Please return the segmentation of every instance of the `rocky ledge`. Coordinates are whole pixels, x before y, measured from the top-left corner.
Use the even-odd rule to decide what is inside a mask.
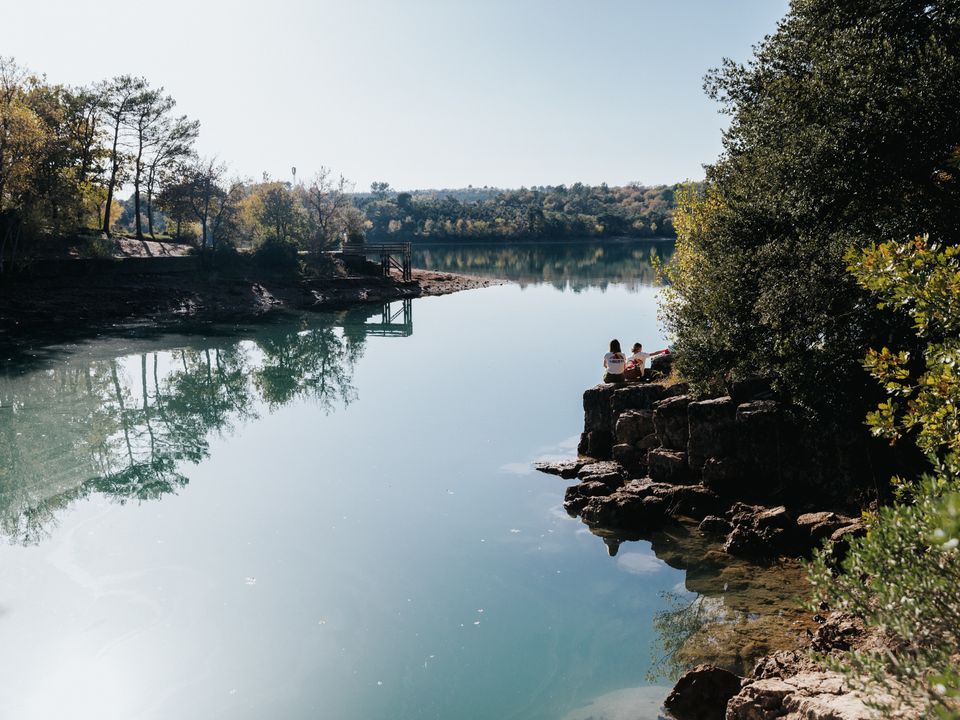
[[[592,527],[632,536],[644,536],[680,518],[697,520],[701,533],[724,538],[724,551],[741,556],[802,556],[829,539],[840,554],[847,539],[864,531],[855,508],[848,503],[849,489],[857,484],[855,454],[868,451],[860,444],[808,431],[791,408],[774,400],[760,382],[735,386],[733,394],[704,400],[693,400],[684,384],[599,385],[584,392],[585,423],[576,460],[539,464],[541,471],[580,481],[566,490],[565,509]]]

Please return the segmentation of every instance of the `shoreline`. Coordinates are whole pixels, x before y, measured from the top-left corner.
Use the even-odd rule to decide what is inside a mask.
[[[317,277],[289,276],[266,272],[246,273],[191,268],[157,272],[155,262],[148,267],[121,270],[122,263],[105,273],[81,272],[73,277],[28,275],[0,285],[0,358],[9,363],[31,358],[42,348],[49,345],[148,330],[163,332],[189,325],[235,324],[269,322],[299,313],[343,310],[356,306],[435,296],[505,284],[505,280],[415,269],[410,282],[377,275],[356,275]]]
[[[865,448],[857,442],[838,443],[832,432],[796,421],[789,404],[779,401],[765,381],[733,383],[725,396],[697,400],[684,383],[600,384],[583,393],[584,427],[576,458],[536,464],[536,469],[575,483],[566,489],[564,508],[604,541],[613,556],[622,540],[648,540],[658,558],[686,572],[685,588],[728,609],[736,593],[744,592],[743,612],[757,622],[741,623],[719,614],[717,623],[706,622],[674,645],[674,670],[682,672],[664,706],[679,720],[738,720],[799,715],[810,720],[861,719],[870,716],[863,699],[838,673],[813,658],[813,653],[838,657],[855,647],[885,647],[886,639],[866,630],[860,620],[821,603],[818,611],[795,603],[809,587],[800,561],[821,547],[836,564],[844,557],[850,539],[866,533],[851,491],[863,478],[851,476],[845,492],[827,492]],[[662,379],[669,375],[672,355],[653,366]],[[758,599],[750,588],[761,576],[770,576]],[[784,582],[788,567],[799,573],[792,583]]]

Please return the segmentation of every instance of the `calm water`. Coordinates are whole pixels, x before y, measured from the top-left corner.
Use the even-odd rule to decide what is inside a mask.
[[[0,383],[0,705],[1,718],[323,718],[367,720],[421,718],[533,719],[562,718],[653,718],[666,689],[645,680],[658,647],[653,617],[667,607],[661,593],[683,590],[684,574],[657,559],[646,542],[625,543],[617,557],[561,509],[564,480],[530,471],[532,460],[572,454],[582,422],[581,391],[599,380],[601,356],[610,337],[662,347],[649,265],[638,261],[632,278],[621,246],[559,247],[537,283],[533,269],[517,284],[395,304],[389,310],[306,316],[297,322],[213,334],[101,340],[59,350],[29,367],[8,368]],[[476,250],[497,267],[494,249]],[[648,258],[650,244],[626,249]],[[604,276],[604,259],[617,257]]]

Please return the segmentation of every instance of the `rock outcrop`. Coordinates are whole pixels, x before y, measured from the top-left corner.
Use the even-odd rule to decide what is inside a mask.
[[[828,540],[834,541],[840,558],[849,539],[863,532],[862,523],[840,510],[847,481],[837,482],[839,457],[854,444],[846,443],[842,451],[840,441],[804,429],[792,409],[774,399],[768,383],[755,378],[731,384],[731,395],[701,400],[690,398],[685,384],[666,385],[654,383],[620,386],[604,384],[588,389],[583,396],[585,423],[579,446],[580,460],[540,466],[543,471],[581,479],[579,484],[568,489],[564,507],[593,527],[633,533],[653,532],[679,516],[701,521],[703,533],[725,536],[724,549],[730,554],[756,558],[805,554]],[[586,456],[600,462],[584,465]]]

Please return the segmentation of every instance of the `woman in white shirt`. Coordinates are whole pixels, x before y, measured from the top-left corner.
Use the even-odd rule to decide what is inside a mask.
[[[663,350],[652,353],[643,352],[641,343],[635,343],[632,348],[632,354],[628,361],[627,367],[625,371],[625,377],[628,379],[642,379],[645,375],[645,366],[648,359],[657,357],[668,353],[668,350]]]
[[[610,351],[604,355],[603,362],[603,366],[606,370],[603,377],[604,383],[621,383],[625,382],[624,372],[626,365],[626,357],[621,350],[620,343],[616,338],[610,341]]]

